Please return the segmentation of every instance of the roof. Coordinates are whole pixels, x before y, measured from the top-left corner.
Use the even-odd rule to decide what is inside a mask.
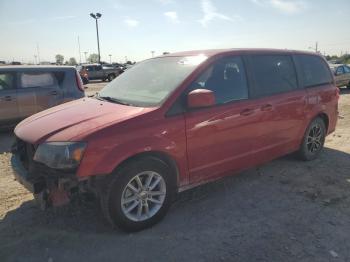
[[[9,71],[26,70],[36,70],[34,69],[46,70],[59,69],[57,70],[68,69],[75,69],[75,67],[73,66],[66,66],[48,65],[7,65],[5,66],[0,66],[0,70],[3,71]]]
[[[247,52],[260,53],[296,53],[303,54],[320,55],[316,53],[308,51],[302,51],[283,49],[277,49],[257,48],[234,48],[230,49],[216,49],[200,50],[196,50],[180,52],[170,53],[162,56],[162,57],[173,56],[191,56],[203,54],[209,57],[221,54],[230,53],[236,53],[234,52],[241,53]]]

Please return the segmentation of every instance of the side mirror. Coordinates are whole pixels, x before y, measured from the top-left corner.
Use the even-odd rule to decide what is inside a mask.
[[[200,108],[207,107],[215,105],[215,97],[214,93],[210,90],[204,89],[198,89],[191,91],[187,96],[187,104],[189,108]]]

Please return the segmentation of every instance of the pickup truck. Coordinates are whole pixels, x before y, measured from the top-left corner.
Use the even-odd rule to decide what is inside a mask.
[[[84,78],[86,78],[87,79],[83,79],[86,84],[89,80],[95,80],[99,79],[104,81],[109,80],[107,81],[111,81],[115,78],[120,74],[122,73],[122,70],[118,68],[107,67],[103,67],[103,65],[99,64],[85,64],[77,67],[77,69],[80,73],[80,74],[84,73]]]

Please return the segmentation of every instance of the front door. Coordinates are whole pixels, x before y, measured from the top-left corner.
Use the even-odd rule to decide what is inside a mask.
[[[212,107],[189,111],[185,113],[187,145],[188,162],[190,177],[190,183],[196,183],[217,177],[223,173],[230,170],[238,170],[250,166],[250,152],[252,149],[251,139],[255,134],[255,127],[256,117],[254,105],[248,98],[248,86],[242,59],[239,57],[231,57],[218,60],[215,62],[188,88],[187,92],[200,88],[204,88],[213,91],[216,99],[216,105]]]
[[[19,116],[17,104],[17,94],[15,86],[15,74],[7,72],[1,72],[0,70],[0,124],[3,125],[10,125],[19,119]]]

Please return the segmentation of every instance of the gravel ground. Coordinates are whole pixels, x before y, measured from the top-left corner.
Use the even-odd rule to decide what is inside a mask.
[[[191,261],[350,261],[350,131],[350,92],[343,89],[340,101],[340,117],[336,132],[327,138],[325,151],[317,160],[310,162],[300,162],[292,156],[286,156],[257,168],[253,168],[240,174],[181,193],[165,219],[153,228],[138,233],[130,234],[110,229],[103,219],[95,202],[77,202],[63,208],[40,211],[35,205],[31,195],[14,180],[9,163],[10,157],[9,149],[12,137],[10,133],[0,133],[0,261],[7,261]]]

